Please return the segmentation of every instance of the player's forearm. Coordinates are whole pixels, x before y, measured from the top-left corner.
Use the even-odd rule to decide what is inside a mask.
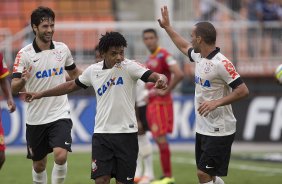
[[[181,73],[174,74],[171,81],[170,82],[167,89],[168,92],[172,91],[177,85],[184,77],[184,75],[181,71]]]
[[[154,72],[149,76],[148,81],[149,82],[151,82],[156,83],[159,79],[163,77],[163,78],[167,78],[166,77],[165,75]]]
[[[24,88],[26,81],[24,79],[20,78],[16,78],[12,80],[11,84],[11,88],[12,94],[17,95],[20,91],[20,90]]]
[[[46,97],[55,96],[59,96],[67,94],[77,90],[81,88],[80,87],[76,85],[75,81],[73,80],[71,81],[69,81],[59,85],[53,88],[40,92],[40,97]]]
[[[222,98],[217,100],[218,105],[217,105],[218,107],[221,106],[232,104],[232,103],[237,101],[248,96],[249,95],[249,91],[246,85],[244,83],[240,85],[235,89],[228,95]]]
[[[173,42],[180,51],[186,55],[187,55],[188,50],[190,46],[189,47],[189,42],[187,41],[181,36],[170,26],[168,27],[166,27],[165,30],[166,31]]]
[[[10,86],[9,81],[5,78],[0,80],[1,88],[3,92],[4,97],[7,99],[12,99],[11,87]]]

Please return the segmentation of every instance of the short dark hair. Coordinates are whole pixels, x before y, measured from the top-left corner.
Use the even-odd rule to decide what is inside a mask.
[[[143,30],[143,35],[146,33],[153,33],[157,38],[158,36],[157,31],[156,30],[152,28],[148,28],[148,29]]]
[[[54,21],[55,19],[55,14],[52,9],[51,9],[47,7],[40,6],[34,10],[33,11],[31,15],[31,25],[32,29],[34,24],[35,25],[37,26],[46,19],[50,19]],[[33,31],[35,35],[35,31],[33,29]]]
[[[200,22],[195,25],[196,27],[195,32],[196,36],[201,36],[206,44],[211,45],[215,44],[216,42],[216,33],[217,35],[215,27],[209,22]]]
[[[108,51],[110,47],[127,47],[127,42],[124,37],[123,35],[118,32],[106,32],[106,34],[101,37],[98,45],[100,53],[104,53]]]

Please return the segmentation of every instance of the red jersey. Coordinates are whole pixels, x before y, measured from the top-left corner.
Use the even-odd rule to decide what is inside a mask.
[[[168,83],[170,82],[171,78],[171,73],[168,66],[176,64],[176,61],[168,51],[163,48],[159,47],[158,47],[154,53],[150,55],[146,62],[146,66],[151,70],[158,73],[163,74],[168,78]],[[169,92],[168,94],[164,96],[160,96],[150,95],[149,100],[151,102],[159,101],[163,102],[170,101],[172,100],[171,95]],[[147,87],[149,89],[149,93],[152,94],[152,90],[154,90],[154,84],[148,82]]]
[[[0,79],[1,79],[7,76],[8,74],[9,76],[9,71],[5,62],[4,63],[4,58],[2,54],[0,52]]]

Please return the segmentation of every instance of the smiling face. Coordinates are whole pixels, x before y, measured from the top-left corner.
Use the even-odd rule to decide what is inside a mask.
[[[191,43],[195,53],[199,53],[201,52],[200,45],[201,41],[201,37],[196,35],[196,27],[194,27],[191,34]]]
[[[34,30],[36,34],[36,38],[41,40],[42,42],[47,43],[51,42],[52,40],[52,39],[54,32],[54,20],[53,20],[50,18],[45,18],[38,26],[34,25],[33,26],[33,30]]]
[[[107,52],[106,52],[102,54],[104,59],[105,59],[106,65],[108,67],[112,67],[117,63],[119,63],[123,61],[124,59],[124,47],[122,46],[118,47],[110,47]]]

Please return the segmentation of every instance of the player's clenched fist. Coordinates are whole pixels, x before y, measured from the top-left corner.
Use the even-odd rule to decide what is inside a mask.
[[[160,76],[158,80],[157,80],[155,84],[155,88],[160,89],[166,90],[165,89],[167,88],[167,84],[168,80],[166,76],[161,74],[158,76]]]

